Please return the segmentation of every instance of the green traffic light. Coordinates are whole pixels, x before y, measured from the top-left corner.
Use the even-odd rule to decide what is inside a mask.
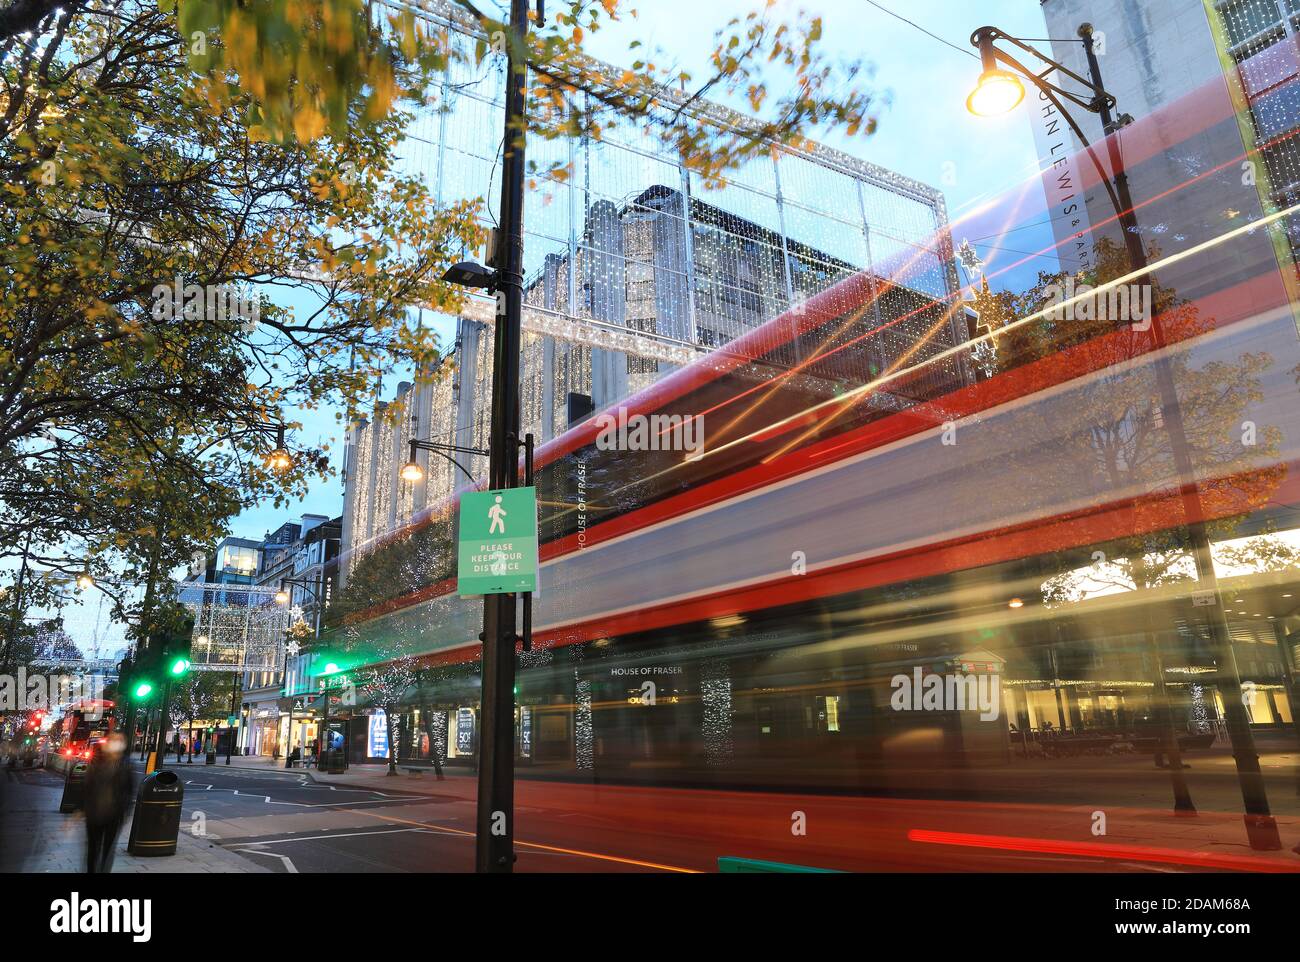
[[[331,662],[326,665],[323,674],[330,675],[338,673],[341,669],[336,663]]]
[[[191,666],[189,660],[182,657],[178,657],[171,663],[170,670],[171,674],[178,677],[185,674]]]
[[[147,682],[143,682],[135,688],[135,696],[138,698],[143,698],[148,696],[153,691],[153,685]]]

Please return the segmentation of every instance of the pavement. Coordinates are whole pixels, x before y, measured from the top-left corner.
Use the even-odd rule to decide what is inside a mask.
[[[86,866],[86,835],[82,811],[65,814],[58,812],[65,781],[60,773],[39,768],[0,770],[0,873],[84,873]],[[183,831],[178,838],[177,852],[174,856],[142,858],[125,852],[131,822],[129,814],[118,839],[112,873],[260,873],[268,870],[220,847],[210,840],[193,837]]]

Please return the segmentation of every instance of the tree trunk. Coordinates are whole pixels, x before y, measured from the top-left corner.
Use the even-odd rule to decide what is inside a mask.
[[[430,748],[432,761],[435,772],[438,779],[444,778],[436,731],[433,722],[433,715],[431,712],[428,728],[430,743]]]
[[[387,775],[394,776],[399,774],[397,768],[396,762],[397,754],[397,745],[395,739],[395,728],[393,711],[389,708],[385,706],[386,723],[388,738],[389,769]]]

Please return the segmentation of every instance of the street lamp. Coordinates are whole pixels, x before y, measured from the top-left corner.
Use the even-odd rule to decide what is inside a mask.
[[[1008,113],[1021,103],[1024,97],[1024,86],[1016,75],[997,66],[997,52],[993,45],[992,28],[984,28],[974,38],[980,50],[982,73],[975,88],[968,97],[966,103],[968,111],[977,116],[986,117]]]
[[[489,452],[481,449],[451,444],[445,444],[415,439],[410,439],[408,461],[400,470],[399,475],[402,480],[412,483],[422,480],[425,472],[416,459],[416,452],[420,450],[430,451],[439,455],[457,467],[469,480],[472,484],[476,482],[474,476],[456,459],[451,457],[451,453],[485,456],[489,456]]]
[[[984,117],[1001,115],[1010,112],[1022,102],[1024,97],[1024,86],[1013,73],[995,68],[985,71],[980,77],[976,87],[967,98],[967,109],[974,115]]]
[[[458,262],[450,268],[443,275],[442,280],[447,283],[474,289],[495,290],[498,280],[497,272],[475,262]]]
[[[276,447],[265,455],[265,464],[267,468],[278,473],[282,473],[290,469],[293,464],[293,459],[285,444],[285,426],[281,423],[277,428],[277,436]]]
[[[1034,85],[1056,108],[1084,146],[1099,175],[1121,227],[1133,275],[1141,275],[1148,266],[1116,132],[1132,120],[1128,115],[1112,116],[1117,100],[1103,87],[1092,25],[1084,22],[1077,31],[1088,61],[1089,78],[1083,77],[1020,40],[988,25],[973,32],[970,42],[979,49],[984,73],[966,103],[973,114],[1003,105],[1002,113],[1015,107],[1003,86],[1001,100],[992,84],[1001,82],[991,73],[1003,73],[997,63],[1011,67]],[[1213,595],[1213,603],[1206,608],[1207,621],[1216,654],[1227,725],[1245,811],[1244,819],[1250,846],[1258,850],[1278,850],[1283,846],[1271,811],[1249,720],[1240,697],[1240,676],[1215,571],[1204,510],[1196,480],[1176,385],[1164,349],[1168,346],[1159,313],[1152,310],[1150,328],[1161,411],[1180,488],[1189,543],[1200,588]],[[1099,115],[1105,135],[1114,179],[1103,170],[1089,141],[1062,100]],[[1192,811],[1190,800],[1182,781],[1176,739],[1170,726],[1170,770],[1175,783],[1176,809]],[[1039,75],[993,44],[1001,39],[1048,65]],[[1046,79],[1055,70],[1082,85],[1091,96],[1082,97]],[[1157,690],[1163,690],[1163,669],[1158,648],[1153,651],[1157,675]],[[987,94],[980,93],[987,77],[990,88]]]
[[[76,584],[79,589],[84,590],[88,590],[94,587],[96,583],[92,575],[88,571],[84,571],[76,576]]]

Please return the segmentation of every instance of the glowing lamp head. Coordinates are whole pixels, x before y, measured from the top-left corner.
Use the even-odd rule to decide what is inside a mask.
[[[404,465],[400,472],[400,478],[404,481],[412,483],[419,482],[424,477],[424,472],[418,463],[413,460]]]
[[[330,661],[324,668],[324,675],[330,675],[336,674],[342,669],[335,663]]]
[[[1012,609],[1018,609],[1024,607],[1024,601],[1018,597],[1016,598],[1012,598],[1008,603],[1008,607]]]
[[[278,473],[282,473],[289,470],[292,467],[293,461],[292,457],[287,450],[281,447],[278,447],[267,454],[265,462],[268,469]]]
[[[95,579],[87,572],[83,572],[77,576],[76,581],[77,587],[82,590],[88,590],[95,586]]]
[[[274,596],[277,604],[282,605],[286,605],[289,603],[290,599],[289,593],[284,589],[280,589]]]
[[[994,68],[983,71],[975,88],[967,98],[966,107],[971,114],[981,117],[991,117],[1009,113],[1021,103],[1025,95],[1023,83],[1013,74],[1003,69]]]

